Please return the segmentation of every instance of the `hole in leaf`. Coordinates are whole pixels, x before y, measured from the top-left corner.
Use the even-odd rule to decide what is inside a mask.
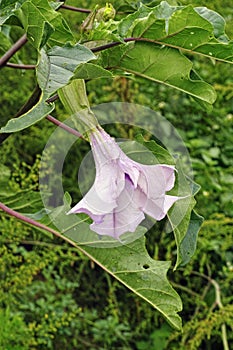
[[[144,264],[143,267],[144,269],[148,269],[150,266],[148,264]]]

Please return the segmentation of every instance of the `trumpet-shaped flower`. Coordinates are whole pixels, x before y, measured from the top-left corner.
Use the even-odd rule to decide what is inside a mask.
[[[150,165],[144,165],[134,161],[128,157],[121,149],[112,137],[109,136],[101,127],[97,127],[90,135],[91,146],[96,168],[96,175],[94,183],[90,189],[79,203],[74,206],[68,213],[85,213],[89,215],[94,222],[89,227],[100,235],[108,235],[118,239],[124,233],[129,231],[133,233],[145,217],[145,213],[157,220],[164,218],[170,208],[180,197],[168,195],[165,193],[173,188],[175,180],[175,170],[174,166],[162,164]]]

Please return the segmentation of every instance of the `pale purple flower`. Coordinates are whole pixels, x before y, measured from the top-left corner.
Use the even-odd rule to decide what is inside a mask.
[[[129,231],[133,233],[145,217],[144,213],[157,220],[164,218],[170,208],[180,198],[178,197],[165,194],[174,187],[175,177],[175,170],[174,166],[162,164],[150,165],[144,165],[134,161],[128,157],[121,149],[112,137],[110,137],[101,127],[97,127],[90,135],[91,146],[94,158],[96,169],[96,175],[94,183],[90,189],[79,203],[74,206],[68,213],[85,213],[89,215],[94,222],[89,227],[100,235],[106,235],[111,236],[117,239],[124,233]]]

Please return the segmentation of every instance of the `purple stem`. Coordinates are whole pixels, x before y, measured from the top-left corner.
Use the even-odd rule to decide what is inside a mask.
[[[106,49],[113,48],[111,47],[117,46],[122,44],[122,42],[118,41],[120,42],[113,42],[97,47],[91,49],[92,52],[97,52],[102,51]],[[131,37],[123,39],[125,43],[130,42],[136,41],[140,41],[151,42],[156,43],[156,41],[150,39],[144,38]]]
[[[12,46],[0,59],[0,67],[1,67],[5,66],[8,60],[24,45],[27,41],[27,38],[25,33],[16,43],[12,45]]]
[[[93,258],[81,248],[76,245],[77,244],[68,238],[69,237],[64,236],[57,231],[47,226],[32,219],[27,217],[12,209],[0,202],[0,209],[7,213],[7,214],[16,218],[30,225],[32,225],[38,228],[46,231],[51,233],[57,237],[62,239],[73,246],[77,248],[83,253],[93,260]]]
[[[67,237],[63,235],[57,231],[45,225],[25,216],[10,208],[0,202],[0,209],[7,213],[7,214],[16,218],[30,225],[32,225],[46,231],[51,233],[57,237],[60,238],[76,248],[82,253],[111,274],[114,275],[108,270],[90,254],[85,250],[83,249],[74,242]]]
[[[34,220],[23,215],[12,209],[8,207],[2,203],[0,201],[0,209],[1,209],[11,216],[13,216],[18,219],[32,225],[45,230],[57,236],[58,232],[49,227]]]

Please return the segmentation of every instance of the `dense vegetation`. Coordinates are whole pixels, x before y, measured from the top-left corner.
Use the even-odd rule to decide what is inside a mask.
[[[211,111],[204,110],[186,95],[163,86],[136,78],[129,80],[123,77],[97,80],[87,83],[88,95],[91,104],[115,101],[133,102],[150,107],[165,116],[179,131],[189,150],[193,164],[195,181],[202,186],[197,198],[197,210],[206,219],[199,234],[196,253],[189,264],[169,276],[171,283],[180,294],[183,302],[182,316],[184,328],[183,333],[174,331],[152,307],[133,294],[75,249],[68,245],[14,219],[1,214],[0,229],[0,349],[9,350],[44,349],[131,349],[140,350],[147,349],[170,350],[223,349],[223,343],[227,338],[229,347],[233,346],[233,247],[233,194],[233,66],[207,59],[197,60],[193,57],[193,62],[217,91],[218,97]],[[44,120],[19,134],[12,134],[1,146],[0,179],[9,172],[9,185],[12,189],[37,190],[40,157],[49,136],[55,128],[48,120]],[[17,112],[30,95],[34,87],[33,71],[23,71],[5,67],[1,71],[0,97],[1,105],[1,127]],[[175,265],[176,251],[174,242],[165,233],[160,236],[147,235],[147,248],[153,258],[163,260],[171,260]],[[229,37],[233,35],[231,26],[233,19],[231,1],[207,1],[205,5],[217,11],[226,18]],[[72,189],[77,175],[72,164],[79,161],[80,154],[87,151],[88,145],[83,145],[78,154],[72,154],[69,160],[65,181],[67,189]],[[85,15],[66,12],[66,16],[77,29]],[[27,56],[35,63],[27,45],[19,54],[22,59]],[[79,6],[91,8],[97,2],[80,1]],[[63,109],[58,107],[55,113],[60,120],[64,120]],[[193,0],[192,5],[203,5],[201,1]],[[15,30],[15,40],[21,35],[20,30]],[[182,4],[190,3],[182,0]],[[70,5],[76,5],[74,0]]]

